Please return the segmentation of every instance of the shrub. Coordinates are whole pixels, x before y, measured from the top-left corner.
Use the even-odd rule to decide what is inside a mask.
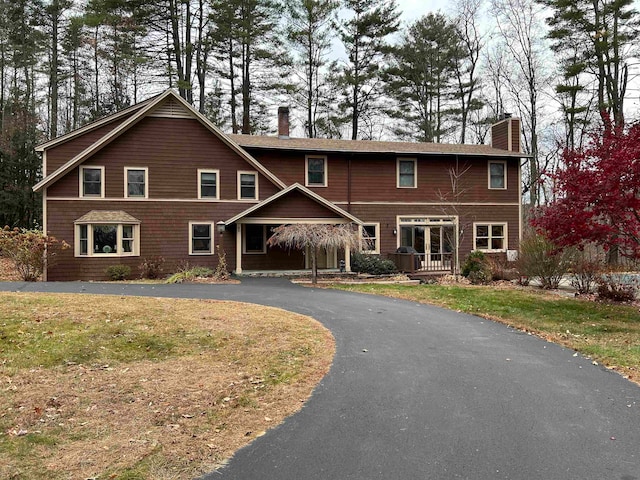
[[[50,267],[56,263],[59,253],[70,247],[65,241],[61,241],[38,230],[11,228],[5,226],[0,232],[0,255],[11,260],[23,280],[28,281],[36,281],[42,274],[46,265]]]
[[[191,266],[188,262],[179,267],[178,271],[169,277],[164,283],[170,284],[177,283],[182,283],[186,281],[192,281],[196,279],[196,278],[211,277],[214,275],[214,271],[208,267],[200,266]]]
[[[520,251],[517,264],[520,274],[532,279],[537,278],[540,282],[540,287],[546,289],[557,289],[564,275],[569,271],[575,252],[573,249],[562,249],[558,247],[544,236],[534,233],[529,233],[523,239],[520,244]]]
[[[482,270],[486,268],[486,259],[485,254],[481,251],[476,250],[469,253],[464,262],[462,266],[461,271],[462,276],[467,277],[469,276],[471,272],[476,271]]]
[[[218,263],[214,273],[213,272],[213,277],[218,280],[225,280],[229,278],[229,274],[226,261],[226,254],[224,249],[220,248],[220,245],[216,245],[216,250],[218,258]]]
[[[353,253],[351,257],[351,268],[353,272],[375,275],[384,275],[396,273],[397,269],[394,263],[390,260],[381,258],[379,255],[375,255],[358,253]]]
[[[575,255],[571,266],[570,281],[572,286],[579,294],[587,294],[591,293],[593,287],[601,276],[604,266],[604,260],[601,255],[584,251],[578,251]]]
[[[156,256],[143,259],[139,267],[141,272],[141,277],[149,279],[156,279],[160,277],[163,272],[163,268],[165,261],[164,257],[160,256]]]
[[[117,265],[113,265],[106,268],[105,272],[110,279],[114,281],[123,280],[127,278],[131,273],[131,269],[128,265],[118,264]]]
[[[461,271],[462,276],[468,279],[470,283],[476,285],[489,283],[492,279],[492,272],[488,262],[488,259],[482,251],[472,251],[466,258],[462,266]]]
[[[638,279],[635,277],[631,277],[622,273],[610,272],[601,275],[596,282],[597,284],[596,292],[599,299],[620,302],[629,302],[634,300],[638,291]]]
[[[504,256],[493,256],[487,255],[485,259],[485,263],[491,275],[490,279],[494,281],[503,280],[511,281],[519,277],[518,271],[508,262]]]
[[[467,278],[470,282],[470,283],[474,285],[478,285],[487,284],[491,282],[491,273],[489,268],[486,266],[478,270],[473,270],[468,274]]]

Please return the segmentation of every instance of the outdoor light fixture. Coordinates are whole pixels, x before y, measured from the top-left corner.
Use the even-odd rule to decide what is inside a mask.
[[[217,227],[217,232],[222,235],[225,231],[226,230],[226,226],[225,222],[221,221],[220,221],[216,223]]]
[[[397,234],[397,230],[395,227],[393,230],[393,235],[396,236]]]

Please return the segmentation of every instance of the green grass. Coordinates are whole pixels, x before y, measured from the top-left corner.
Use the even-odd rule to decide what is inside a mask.
[[[61,480],[68,478],[129,479],[194,478],[250,441],[254,436],[280,422],[285,415],[295,412],[329,368],[334,344],[329,332],[312,319],[277,309],[231,302],[59,294],[0,293],[0,456],[0,478]]]
[[[505,288],[432,285],[386,285],[364,284],[360,285],[332,285],[338,289],[383,295],[445,307],[454,310],[496,320],[514,327],[528,331],[581,352],[606,365],[619,367],[633,377],[640,364],[640,312],[636,306],[611,304],[564,297],[546,292]]]
[[[125,308],[120,310],[93,304],[71,314],[65,312],[60,303],[51,297],[16,297],[9,297],[5,304],[7,314],[1,315],[0,330],[1,351],[6,367],[17,369],[39,367],[48,368],[61,365],[80,364],[93,364],[147,360],[163,360],[198,349],[203,350],[219,347],[220,339],[204,329],[185,330],[179,323],[171,323],[157,329],[158,322],[166,315],[160,307],[145,312],[145,320],[141,321],[135,313]]]

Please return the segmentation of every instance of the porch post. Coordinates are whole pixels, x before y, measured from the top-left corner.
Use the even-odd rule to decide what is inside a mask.
[[[236,223],[236,270],[237,275],[242,273],[242,227],[240,223]]]
[[[351,262],[350,264],[351,249],[348,247],[346,247],[345,250],[345,271],[348,273],[352,272],[351,271]]]

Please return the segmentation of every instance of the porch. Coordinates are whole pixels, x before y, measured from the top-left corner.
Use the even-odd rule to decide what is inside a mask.
[[[455,273],[458,268],[458,242],[459,234],[457,217],[436,216],[428,217],[398,217],[399,246],[395,252],[387,254],[388,258],[394,262],[399,271],[409,274],[440,274]]]
[[[433,254],[434,253],[420,253],[416,251],[407,251],[409,248],[400,247],[398,252],[387,254],[388,259],[394,262],[399,271],[408,274],[441,274],[455,273],[456,263],[456,259],[453,252]]]

